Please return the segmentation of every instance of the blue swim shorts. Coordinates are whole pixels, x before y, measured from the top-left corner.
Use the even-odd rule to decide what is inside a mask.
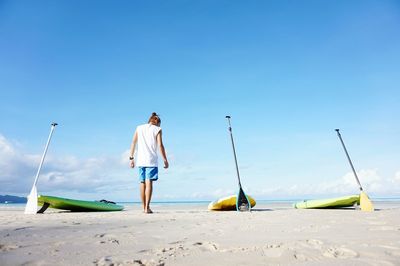
[[[144,183],[146,179],[153,181],[159,180],[158,179],[158,167],[139,167],[139,181],[142,183]]]

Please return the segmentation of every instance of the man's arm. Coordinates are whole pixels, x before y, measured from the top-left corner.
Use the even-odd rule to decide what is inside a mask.
[[[137,137],[137,133],[136,130],[132,140],[130,151],[130,159],[129,157],[130,161],[130,164],[131,168],[134,168],[135,165],[133,157],[134,155],[135,150],[137,143],[138,135]],[[131,159],[132,157],[132,161]]]
[[[162,155],[164,163],[164,168],[168,168],[169,166],[169,165],[166,154],[162,139],[162,132],[161,129],[157,136],[157,142],[159,146],[161,155]]]

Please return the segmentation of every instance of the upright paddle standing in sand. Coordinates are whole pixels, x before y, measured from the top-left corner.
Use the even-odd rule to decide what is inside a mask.
[[[367,194],[364,192],[358,177],[351,160],[344,143],[340,134],[339,129],[335,129],[340,140],[347,157],[348,160],[353,172],[357,182],[359,186],[360,192],[361,190],[360,197],[360,204],[361,210],[366,211],[374,211],[374,208],[372,203]]]
[[[228,118],[229,129],[232,145],[234,157],[236,168],[237,176],[238,180],[239,190],[236,203],[236,207],[237,211],[250,211],[251,207],[250,202],[243,190],[241,184],[240,178],[238,165],[236,155],[231,125],[230,120],[231,116],[226,116],[227,120]]]
[[[44,160],[52,135],[52,134],[54,130],[57,125],[57,123],[52,123],[51,126],[51,130],[44,150],[36,176],[30,193],[28,197],[27,203],[25,209],[25,214],[35,214],[37,213],[38,203],[37,190],[36,185],[38,181],[38,179]]]

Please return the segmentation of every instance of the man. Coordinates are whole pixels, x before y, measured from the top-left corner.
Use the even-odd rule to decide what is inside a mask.
[[[144,213],[151,213],[150,204],[153,187],[153,181],[158,180],[158,162],[157,147],[159,147],[164,163],[164,168],[168,168],[169,164],[167,159],[165,149],[162,140],[161,120],[156,113],[152,113],[147,124],[140,125],[136,129],[131,146],[129,159],[131,168],[135,167],[134,153],[137,144],[136,163],[139,169],[140,191]]]

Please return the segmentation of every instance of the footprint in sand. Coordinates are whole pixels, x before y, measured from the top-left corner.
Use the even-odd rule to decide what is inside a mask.
[[[308,246],[313,248],[320,249],[324,243],[323,241],[316,239],[307,239],[306,242]]]
[[[140,260],[140,259],[121,261],[114,261],[112,257],[113,256],[106,256],[94,261],[93,260],[94,265],[99,266],[106,266],[125,265],[144,266],[163,266],[166,264],[161,260],[157,261],[151,260]]]
[[[0,244],[0,251],[3,252],[14,250],[19,248],[22,246],[14,245],[10,245]]]
[[[288,245],[286,249],[287,249],[289,253],[291,253],[294,259],[298,261],[305,262],[316,262],[321,260],[321,253],[323,253],[325,244],[323,241],[316,239],[308,239],[304,240],[296,241]]]
[[[269,258],[278,258],[282,256],[285,250],[284,247],[285,246],[281,243],[282,244],[274,244],[266,245],[262,250],[263,255]]]
[[[126,261],[122,263],[122,265],[126,265],[149,266],[163,266],[165,265],[164,261],[160,260],[157,262],[153,260],[135,260],[131,261]]]
[[[148,254],[152,253],[159,257],[162,260],[169,258],[184,257],[189,255],[190,251],[199,252],[210,252],[217,251],[219,247],[215,244],[210,242],[196,242],[192,244],[186,243],[182,241],[170,242],[169,246],[158,249],[152,250],[144,250],[140,253]]]
[[[102,234],[97,234],[93,237],[98,238],[104,239],[98,242],[98,243],[102,244],[111,243],[115,244],[119,244],[119,240],[118,239],[117,240],[115,236],[110,234],[105,234],[106,233]]]
[[[176,244],[174,245],[169,247],[165,247],[160,249],[153,250],[150,252],[156,255],[157,256],[162,258],[160,259],[166,259],[170,257],[184,256],[188,255],[187,250],[188,252],[188,248],[181,244]]]
[[[350,249],[345,248],[341,247],[337,248],[338,247],[330,247],[332,248],[328,248],[323,254],[323,256],[331,258],[345,259],[350,258],[354,258],[359,256],[358,253]]]
[[[111,256],[107,256],[103,257],[99,259],[94,261],[93,263],[97,266],[113,266],[114,264],[114,263]]]
[[[296,251],[293,255],[293,257],[297,260],[304,262],[309,261],[309,257],[303,254],[299,253],[296,253]]]
[[[216,244],[209,242],[204,243],[202,242],[197,242],[192,245],[196,247],[198,247],[200,250],[205,251],[216,251],[218,250],[218,246]]]
[[[316,239],[306,239],[308,240],[303,240],[298,242],[297,245],[301,245],[300,246],[305,248],[321,250],[323,245],[324,245],[324,242],[320,240]]]

